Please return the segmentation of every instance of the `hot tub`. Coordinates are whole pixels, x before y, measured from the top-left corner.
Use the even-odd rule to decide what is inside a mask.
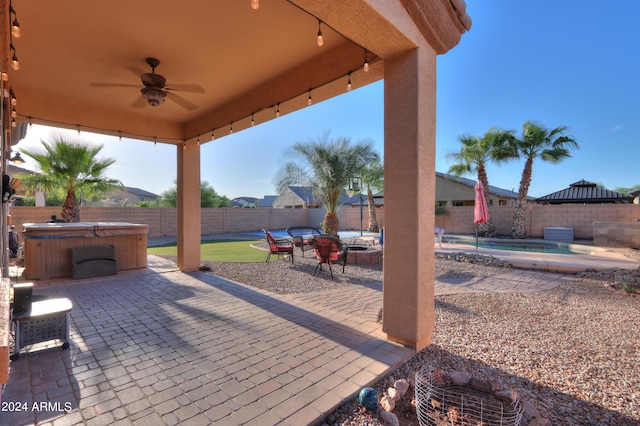
[[[122,222],[80,222],[78,223],[28,223],[23,225],[23,236],[25,251],[25,278],[32,280],[48,279],[59,277],[70,276],[72,271],[71,249],[84,246],[107,246],[111,245],[115,247],[115,255],[119,271],[147,267],[147,243],[148,225]]]

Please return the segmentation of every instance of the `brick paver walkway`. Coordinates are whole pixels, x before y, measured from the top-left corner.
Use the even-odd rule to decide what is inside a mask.
[[[154,268],[97,279],[56,281],[38,288],[38,293],[56,297],[69,297],[73,302],[70,350],[53,349],[30,352],[11,364],[10,377],[2,396],[4,410],[0,412],[0,424],[13,426],[34,424],[157,425],[168,424],[193,425],[300,425],[316,423],[341,402],[400,364],[412,354],[411,350],[386,341],[378,317],[382,303],[381,286],[357,287],[300,295],[276,295],[236,284],[206,273],[182,274],[172,265],[154,263]],[[494,277],[464,281],[436,282],[436,293],[500,291],[537,291],[549,288],[570,279],[566,276],[514,270]]]

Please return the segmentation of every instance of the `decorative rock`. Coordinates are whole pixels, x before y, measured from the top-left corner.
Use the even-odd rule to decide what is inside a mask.
[[[394,388],[397,389],[401,397],[405,395],[408,392],[409,388],[409,384],[407,380],[405,379],[400,379],[394,382]]]
[[[373,388],[369,387],[365,387],[360,392],[358,400],[360,404],[370,411],[374,411],[378,408],[377,393]]]
[[[530,402],[526,400],[521,401],[521,402],[524,412],[524,417],[532,419],[538,417],[539,415],[538,409]]]
[[[490,393],[492,388],[490,383],[486,381],[475,378],[471,378],[470,382],[469,380],[469,385],[474,389],[482,392],[489,393]]]
[[[513,404],[519,397],[518,393],[512,390],[502,390],[494,393],[497,399]]]
[[[399,421],[397,416],[393,413],[386,411],[380,411],[379,415],[379,419],[384,425],[391,426],[399,426]]]
[[[551,426],[551,422],[547,419],[543,417],[537,417],[530,422],[529,422],[527,426]]]
[[[387,390],[387,392],[388,396],[394,400],[396,402],[400,400],[401,396],[399,391],[394,387],[389,387]]]
[[[394,410],[395,408],[395,400],[391,397],[387,395],[381,398],[380,403],[381,407],[386,411],[390,412]]]
[[[449,376],[454,384],[458,386],[463,386],[467,385],[470,381],[472,377],[467,373],[459,371],[453,371],[449,373]]]

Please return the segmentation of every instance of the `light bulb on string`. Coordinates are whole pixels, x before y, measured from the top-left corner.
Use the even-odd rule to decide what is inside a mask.
[[[212,129],[211,132],[211,140],[212,142],[215,138],[215,133],[214,135],[215,129]]]
[[[230,123],[230,127],[229,134],[233,134],[234,130],[233,129],[233,123]]]
[[[11,125],[11,127],[15,128],[16,126],[17,128],[17,123],[15,119],[16,118],[12,118]]]
[[[324,41],[321,29],[321,21],[322,20],[318,19],[318,26],[317,41],[317,45],[319,46],[323,46],[324,42]]]
[[[11,34],[13,38],[20,38],[21,34],[20,27],[20,25],[17,19],[17,14],[15,10],[13,8],[11,4],[10,5],[10,14],[14,14],[14,20],[12,21],[11,28]]]
[[[17,117],[17,113],[16,109],[12,107],[11,114],[12,117],[15,118]]]
[[[123,141],[122,137],[122,133],[119,129],[118,133],[119,137],[119,142],[122,142]]]
[[[363,68],[364,72],[368,72],[369,70],[369,65],[368,61],[367,54],[368,53],[366,49],[365,48],[365,53],[364,64]]]
[[[78,131],[77,132],[77,136],[80,137],[81,135],[81,133],[80,124],[77,124]]]
[[[32,127],[32,118],[30,115],[28,118],[29,122],[28,126],[30,130]]]
[[[8,73],[4,72],[3,73],[2,71],[1,76],[2,81],[8,82],[7,81],[9,80],[9,76]]]
[[[350,71],[348,75],[347,91],[351,91],[352,90],[351,73]]]
[[[259,4],[259,0],[251,0],[251,6],[253,10],[258,10],[260,6]]]
[[[251,127],[254,127],[255,125],[254,115],[252,112],[251,121]]]
[[[18,70],[20,69],[20,65],[16,54],[16,50],[13,44],[10,44],[10,48],[13,52],[11,63],[12,68],[17,71]]]
[[[276,107],[276,118],[280,117],[280,103],[278,103]]]
[[[307,103],[308,106],[311,106],[313,102],[312,100],[311,93],[311,89],[309,89],[308,94],[309,92]]]

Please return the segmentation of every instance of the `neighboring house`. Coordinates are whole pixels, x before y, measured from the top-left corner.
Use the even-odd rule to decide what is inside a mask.
[[[232,198],[231,203],[232,207],[255,207],[258,199],[254,197],[237,197],[233,199]]]
[[[314,196],[311,187],[295,186],[288,186],[273,202],[273,208],[318,208],[323,207],[322,201]],[[348,196],[345,190],[343,190],[339,200],[340,204],[359,204],[359,198],[357,194],[352,197]]]
[[[439,172],[436,172],[436,204],[439,206],[473,206],[475,202],[475,186],[477,181],[475,180]],[[515,206],[518,197],[518,193],[513,191],[504,189],[490,185],[486,192],[489,205],[500,206]],[[531,197],[527,197],[528,201],[532,201],[536,199]]]
[[[279,196],[275,195],[267,195],[269,196],[265,196],[262,198],[257,200],[257,207],[272,207],[274,202],[277,198]]]
[[[536,199],[536,204],[628,204],[633,202],[634,198],[632,195],[618,192],[598,187],[596,183],[581,180],[572,184],[568,188],[540,197]]]
[[[106,197],[108,202],[124,205],[134,205],[140,202],[153,202],[158,200],[159,195],[138,188],[130,187],[125,187],[108,193]]]

